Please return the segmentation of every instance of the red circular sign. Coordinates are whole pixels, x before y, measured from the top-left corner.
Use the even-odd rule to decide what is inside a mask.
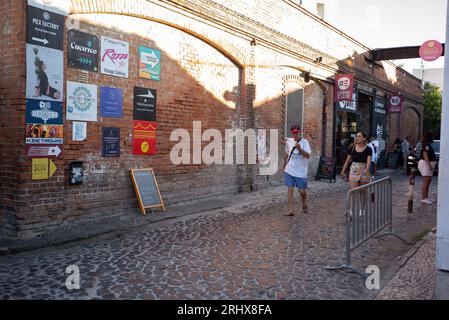
[[[442,46],[438,41],[434,40],[428,40],[422,44],[419,50],[419,54],[422,59],[426,61],[433,61],[437,59],[441,56],[443,52],[443,48]]]

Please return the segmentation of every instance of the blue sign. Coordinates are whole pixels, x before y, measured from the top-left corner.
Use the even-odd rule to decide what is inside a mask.
[[[122,107],[123,99],[123,90],[121,89],[109,87],[105,87],[101,86],[100,89],[100,116],[107,117],[122,117],[123,115]]]
[[[63,124],[62,109],[62,103],[60,102],[47,101],[43,100],[27,99],[26,102],[26,123],[33,124],[48,124],[61,125]]]

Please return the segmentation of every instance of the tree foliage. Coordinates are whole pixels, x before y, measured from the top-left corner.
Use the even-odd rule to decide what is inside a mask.
[[[439,138],[440,136],[441,123],[442,103],[442,96],[440,88],[426,81],[424,84],[424,131],[432,132],[435,138]]]

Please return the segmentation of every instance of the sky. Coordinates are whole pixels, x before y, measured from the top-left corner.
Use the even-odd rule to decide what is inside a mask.
[[[436,40],[441,43],[445,43],[446,4],[446,0],[327,0],[326,4],[328,16],[324,19],[352,37],[371,48],[383,48],[407,46],[419,46],[427,40]],[[413,68],[420,69],[422,60],[418,59],[394,60],[395,65],[404,63],[404,68],[411,73]],[[444,56],[432,62],[423,62],[425,68],[442,68],[444,64]]]

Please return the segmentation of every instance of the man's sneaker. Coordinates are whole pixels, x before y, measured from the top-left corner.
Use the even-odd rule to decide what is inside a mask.
[[[433,203],[427,198],[422,200],[421,199],[421,203],[427,204],[431,205]]]

